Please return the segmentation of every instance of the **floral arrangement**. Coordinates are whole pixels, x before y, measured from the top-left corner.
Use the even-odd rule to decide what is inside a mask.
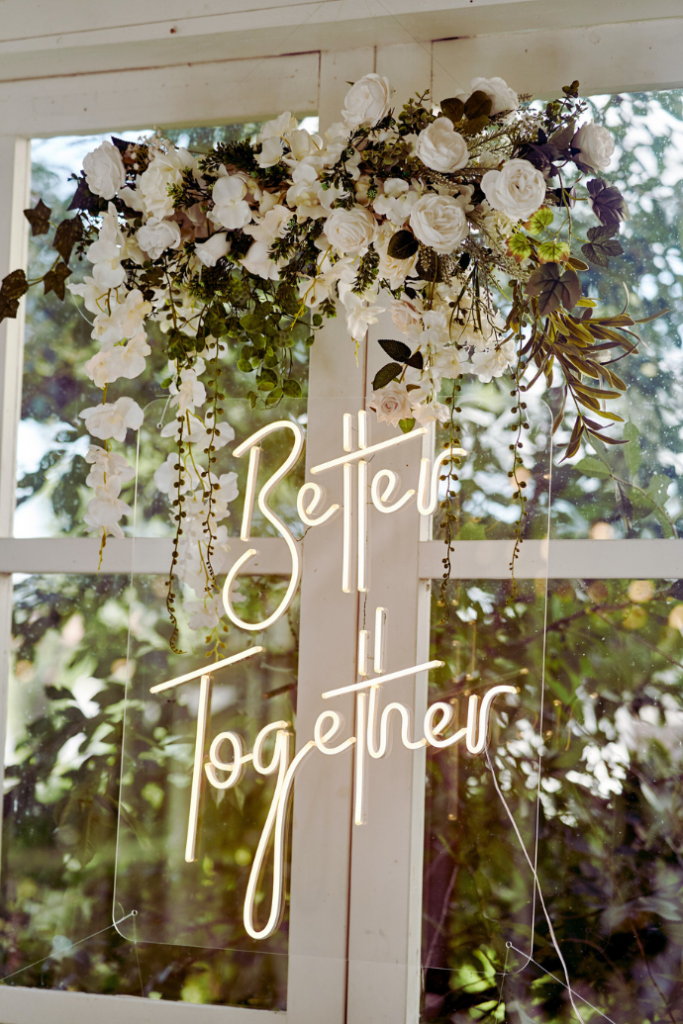
[[[409,431],[416,423],[441,422],[457,445],[457,395],[466,374],[484,383],[508,375],[518,416],[509,476],[517,480],[525,418],[523,392],[541,375],[551,382],[554,368],[561,374],[564,398],[554,423],[560,425],[568,398],[576,417],[565,457],[575,456],[585,435],[617,445],[604,423],[621,419],[603,406],[626,390],[612,364],[638,347],[630,315],[594,316],[594,301],[583,296],[580,275],[592,263],[602,268],[623,251],[616,237],[628,211],[621,193],[599,176],[609,166],[615,143],[607,129],[585,120],[576,82],[540,110],[498,78],[473,80],[471,93],[433,104],[425,92],[394,112],[388,79],[368,73],[349,89],[339,121],[321,135],[308,133],[288,111],[266,124],[253,141],[221,144],[199,157],[157,135],[137,142],[105,141],[85,158],[71,205],[76,214],[56,226],[53,244],[58,258],[40,282],[63,300],[66,288],[83,299],[101,349],[84,367],[103,401],[80,412],[90,435],[101,443],[90,448],[88,484],[95,489],[85,522],[103,536],[122,537],[120,521],[130,508],[118,495],[134,470],[111,446],[142,425],[143,411],[120,384],[141,374],[152,348],[144,325],[156,320],[171,369],[163,382],[177,417],[163,432],[174,437],[178,450],[156,471],[155,482],[167,496],[177,530],[167,607],[175,624],[173,575],[188,583],[198,594],[191,625],[216,629],[223,611],[215,578],[227,565],[227,505],[237,494],[235,473],[212,473],[217,451],[235,436],[222,414],[221,362],[229,346],[240,346],[237,368],[246,374],[245,397],[268,406],[303,393],[292,371],[291,346],[311,343],[326,318],[343,315],[352,345],[387,310],[400,338],[379,341],[390,359],[376,375],[372,405],[379,419]],[[17,269],[1,282],[0,318],[16,315],[19,299],[32,283]],[[597,218],[577,256],[573,252],[572,209],[583,197]],[[93,272],[82,285],[66,284],[73,255],[89,259]],[[26,213],[34,235],[50,231],[50,210],[41,202]],[[450,551],[452,481],[457,479],[455,459],[448,470],[443,521]],[[525,482],[520,479],[515,494],[523,521]]]

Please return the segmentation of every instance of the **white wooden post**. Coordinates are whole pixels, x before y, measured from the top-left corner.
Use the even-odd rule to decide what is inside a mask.
[[[424,752],[408,750],[397,740],[385,759],[367,761],[367,823],[353,828],[349,936],[348,1024],[402,1024],[419,1020],[423,818],[424,814]],[[365,610],[366,629],[373,630],[375,606],[387,608],[387,672],[395,671],[425,661],[428,642],[429,584],[419,581],[418,559],[420,539],[428,525],[420,520],[414,500],[398,513],[387,516],[370,509],[370,585]],[[417,43],[378,49],[376,69],[397,88],[393,101],[397,111],[411,95],[431,87],[430,46]],[[398,448],[375,457],[373,468],[391,468],[401,476],[401,493],[416,486],[423,445],[418,436]],[[415,709],[416,728],[420,731],[426,696],[426,678],[408,677],[385,687],[380,702],[398,701]],[[390,359],[377,343],[378,338],[399,338],[387,312],[369,332],[366,378],[366,406],[372,401],[372,381],[377,370]],[[371,442],[396,434],[396,429],[379,425],[371,412]],[[427,615],[427,630],[420,630],[420,619]],[[388,306],[391,296],[385,293],[379,302]],[[427,447],[433,447],[433,436],[430,432]]]
[[[293,805],[293,821],[287,1017],[294,1024],[344,1024],[347,975],[347,931],[353,754],[351,750],[331,758],[316,753],[297,779]],[[357,602],[355,592],[344,594],[341,588],[341,520],[310,529],[305,537],[301,606],[298,690],[297,747],[312,737],[315,720],[325,706],[320,695],[326,689],[354,682],[357,629]],[[360,346],[357,359],[340,310],[339,317],[321,331],[311,351],[306,468],[342,453],[342,414],[363,408],[365,345]],[[338,120],[348,83],[374,68],[374,50],[362,50],[321,55],[320,130]],[[341,502],[341,471],[333,471],[320,480],[328,494],[328,502]],[[335,709],[344,715],[347,725],[344,735],[350,735],[353,725],[353,698],[335,701]]]
[[[6,320],[0,325],[0,537],[12,536],[16,488],[16,453],[18,424],[20,416],[23,356],[24,306],[23,300],[17,318]],[[21,211],[29,206],[30,186],[30,141],[16,136],[0,136],[0,279],[12,270],[27,267],[28,225]],[[6,732],[9,676],[12,605],[12,575],[5,573],[0,575],[0,737],[3,751]],[[0,755],[0,792],[4,779],[4,760]],[[0,816],[0,844],[2,840],[2,820]]]

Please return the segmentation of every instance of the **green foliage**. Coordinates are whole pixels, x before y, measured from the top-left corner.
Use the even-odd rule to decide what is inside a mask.
[[[538,812],[538,879],[574,990],[613,1021],[675,1021],[683,1010],[683,981],[678,967],[683,950],[683,802],[677,722],[683,714],[683,643],[679,629],[668,624],[679,599],[665,582],[638,592],[626,581],[550,581],[547,624],[544,641],[544,585],[521,584],[514,605],[504,602],[508,584],[474,580],[449,584],[443,609],[434,601],[431,656],[447,663],[431,686],[429,699],[450,702],[459,712],[452,729],[465,725],[467,697],[501,683],[517,685],[519,696],[498,699],[490,736],[490,767],[484,755],[468,755],[462,745],[428,753],[423,922],[424,1020],[444,1023],[456,1020],[545,1021],[559,1024],[576,1020],[563,985],[564,976],[538,896],[533,901],[533,879],[492,776],[492,770],[533,862]],[[594,1009],[577,1000],[587,1020],[599,1019]],[[543,741],[539,803],[538,769],[540,737]]]

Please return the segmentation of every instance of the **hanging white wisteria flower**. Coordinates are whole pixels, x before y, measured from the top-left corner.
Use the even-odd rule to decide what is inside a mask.
[[[616,237],[628,211],[620,192],[600,177],[583,178],[609,168],[615,145],[607,129],[586,121],[576,82],[563,89],[563,97],[538,110],[498,77],[473,79],[471,93],[434,104],[425,92],[394,112],[390,82],[370,73],[350,87],[338,122],[321,134],[308,133],[288,111],[264,125],[252,142],[220,143],[199,158],[157,134],[139,142],[105,141],[86,157],[71,208],[77,214],[58,225],[53,245],[62,258],[40,281],[63,299],[72,251],[94,265],[83,284],[68,286],[94,316],[92,335],[101,350],[84,364],[87,375],[104,393],[103,402],[81,411],[87,431],[105,445],[90,449],[88,483],[96,490],[85,521],[103,535],[121,536],[120,520],[130,510],[118,495],[131,467],[110,449],[142,426],[143,412],[121,383],[141,375],[153,344],[144,324],[157,321],[170,369],[166,382],[175,419],[162,430],[178,448],[155,473],[156,484],[167,496],[177,532],[172,572],[193,587],[199,600],[191,622],[213,629],[223,613],[214,576],[227,564],[227,531],[223,521],[237,492],[234,474],[214,475],[215,452],[233,439],[232,426],[218,420],[202,376],[217,390],[217,368],[229,349],[241,348],[235,365],[253,380],[244,397],[270,407],[303,393],[293,374],[290,349],[295,339],[311,343],[326,317],[342,314],[352,345],[387,311],[402,338],[379,341],[391,360],[375,375],[372,405],[379,420],[409,430],[417,423],[449,422],[453,431],[456,382],[467,374],[485,384],[508,374],[518,401],[527,367],[537,377],[558,368],[578,414],[565,456],[575,455],[585,435],[618,444],[599,421],[620,419],[604,410],[604,401],[620,396],[626,386],[608,366],[610,350],[635,351],[629,315],[593,316],[594,303],[583,298],[579,276],[589,265],[571,252],[571,213],[581,184],[597,221],[580,250],[587,261],[602,267],[623,251]],[[20,269],[5,278],[0,289],[0,318],[16,315],[19,299],[30,286]],[[50,211],[42,202],[27,214],[34,234],[48,233]],[[508,289],[502,317],[495,300],[500,281]],[[511,475],[516,481],[521,458],[514,452]],[[514,494],[524,512],[523,482]]]

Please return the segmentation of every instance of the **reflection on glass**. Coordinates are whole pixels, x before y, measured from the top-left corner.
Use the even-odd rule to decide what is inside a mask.
[[[84,364],[99,348],[91,338],[90,314],[68,293],[64,303],[33,290],[27,296],[22,417],[18,442],[18,480],[15,536],[58,536],[87,534],[83,518],[92,495],[84,483],[90,467],[83,460],[89,444],[79,411],[98,403],[102,396],[85,374]],[[167,536],[171,534],[163,495],[156,490],[152,477],[172,449],[172,438],[163,436],[164,427],[172,432],[175,409],[168,406],[168,393],[160,384],[169,374],[157,323],[145,327],[154,344],[143,375],[126,383],[125,394],[135,399],[145,411],[145,421],[139,433],[139,498],[136,531],[138,535]],[[32,196],[35,203],[40,195],[53,210],[51,221],[57,222],[67,215],[67,206],[74,187],[68,175],[80,169],[83,156],[108,136],[34,139],[32,151]],[[173,141],[200,153],[218,142],[246,138],[258,131],[258,125],[248,124],[214,128],[193,128],[166,132]],[[241,352],[226,336],[227,352],[221,359],[220,386],[226,395],[246,393],[249,376],[236,368]],[[40,236],[30,240],[29,275],[42,274],[53,262],[54,253]],[[289,350],[305,390],[308,360],[304,337],[308,332],[301,326],[301,336]],[[118,447],[134,465],[137,438],[129,432],[126,445]],[[219,451],[218,473],[233,471],[228,447]],[[236,430],[244,421],[243,414],[233,411],[238,422],[233,421],[230,401],[226,403],[226,417]],[[74,284],[89,273],[86,260],[69,278]],[[132,505],[133,486],[132,482],[122,489],[121,497]],[[318,119],[306,118],[305,127],[315,129]],[[121,137],[136,140],[140,134],[127,132]],[[305,410],[305,401],[299,403],[298,415]],[[271,412],[284,412],[283,404]]]
[[[249,875],[275,789],[275,776],[263,777],[248,763],[237,786],[227,789],[213,788],[202,773],[200,812],[194,863],[185,863],[190,814],[190,795],[198,722],[200,680],[152,695],[149,687],[202,666],[201,661],[172,658],[164,676],[155,663],[134,676],[126,710],[115,906],[118,918],[137,910],[137,915],[120,926],[124,935],[149,941],[199,946],[287,953],[287,914],[272,939],[252,943],[243,926],[243,911]],[[239,734],[245,754],[252,751],[257,732],[277,720],[292,723],[297,664],[298,608],[294,607],[268,631],[266,652],[217,672],[214,679],[204,748],[207,754],[214,738],[225,731]],[[241,611],[248,620],[257,620],[269,605],[279,602],[287,582],[256,577],[242,583]],[[268,858],[256,894],[256,928],[262,928],[269,915],[273,878],[272,853]],[[233,632],[223,653],[226,658],[251,646],[251,638]],[[273,756],[273,734],[264,746],[263,761],[267,766]],[[227,743],[218,756],[231,762],[231,747]]]
[[[598,300],[600,307],[618,313],[626,303],[622,280],[628,287],[629,312],[638,320],[670,308],[668,316],[637,328],[644,342],[636,356],[623,360],[615,368],[629,386],[626,397],[610,405],[625,421],[623,436],[632,438],[630,445],[584,451],[593,463],[574,458],[586,471],[580,475],[567,464],[555,466],[553,477],[553,525],[555,537],[673,537],[680,526],[683,501],[679,480],[683,467],[681,452],[683,392],[681,388],[683,312],[683,264],[679,226],[683,207],[683,90],[593,97],[590,112],[596,122],[607,126],[618,146],[607,176],[627,198],[631,218],[622,227],[620,239],[626,254],[611,261],[609,269],[592,268],[581,276],[584,293]],[[577,235],[585,237],[585,230],[596,222],[590,211],[578,204],[573,214]],[[568,429],[557,434],[557,443],[568,441]],[[622,436],[619,424],[613,431],[616,437]]]
[[[434,537],[445,537],[444,518],[447,511],[454,515],[453,536],[457,541],[514,538],[519,527],[520,507],[513,497],[518,485],[511,476],[515,455],[523,459],[517,470],[517,480],[522,483],[527,500],[521,531],[522,537],[542,539],[548,536],[548,488],[549,484],[551,411],[541,396],[526,395],[528,429],[518,438],[518,416],[512,413],[508,382],[483,385],[463,382],[455,421],[461,425],[460,443],[467,453],[457,471],[457,479],[449,486],[453,493],[450,510],[437,509],[434,520]],[[449,423],[437,427],[436,450],[440,450],[448,437]],[[447,486],[444,481],[440,491],[441,500],[445,499]]]
[[[602,1019],[596,1010],[617,1022],[679,1020],[683,1009],[683,911],[683,774],[683,591],[679,582],[642,580],[557,580],[549,583],[547,630],[544,643],[545,583],[523,582],[514,603],[507,603],[508,582],[452,582],[445,601],[433,601],[431,656],[447,662],[431,686],[430,699],[451,700],[464,718],[467,693],[481,693],[499,683],[515,684],[519,694],[496,702],[487,757],[468,755],[462,746],[428,753],[423,915],[424,1021],[577,1021],[568,998],[560,948],[578,1007],[587,1022]],[[551,931],[521,843],[537,866],[539,884],[555,936]]]
[[[151,871],[147,827],[182,827],[188,768],[185,747],[194,709],[190,690],[175,702],[150,698],[149,686],[202,665],[203,652],[179,657],[168,648],[170,629],[164,608],[165,579],[137,576],[132,591],[128,576],[18,576],[14,589],[13,672],[10,682],[0,889],[0,976],[17,973],[7,984],[263,1008],[285,1007],[287,957],[266,951],[236,953],[153,943],[132,924],[145,918],[129,919],[124,938],[112,926],[123,724],[127,724],[122,820],[139,838],[139,849],[123,841],[118,885],[131,880],[125,871],[131,867],[142,908],[181,891]],[[187,894],[198,913],[216,906],[224,928],[241,919],[238,893],[268,797],[268,788],[247,777],[243,806],[227,817],[240,794],[207,805],[206,816],[217,848],[202,853],[200,884]],[[216,688],[215,723],[232,722],[250,741],[249,722],[280,715],[290,721],[296,675],[298,624],[294,613],[283,621],[260,671],[235,675],[227,688]],[[246,611],[255,612],[266,596],[266,582],[255,578],[242,585]],[[183,624],[179,646],[191,652],[192,634]],[[133,695],[126,712],[125,689],[130,678]],[[150,838],[161,848],[169,831]],[[286,926],[276,949],[286,952]],[[240,639],[230,633],[227,643],[239,646]],[[88,940],[69,950],[70,942]]]

